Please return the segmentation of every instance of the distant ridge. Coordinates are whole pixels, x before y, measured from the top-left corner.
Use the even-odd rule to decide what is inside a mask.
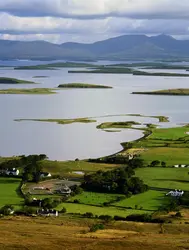
[[[97,60],[101,59],[108,60],[117,60],[138,59],[177,58],[182,58],[189,57],[189,40],[177,40],[170,36],[162,34],[164,35],[161,35],[149,37],[145,35],[125,35],[112,38],[88,44],[72,42],[69,42],[61,44],[55,44],[44,41],[32,41],[30,42],[20,41],[0,40],[0,59],[24,59],[47,60],[59,59],[74,60]]]

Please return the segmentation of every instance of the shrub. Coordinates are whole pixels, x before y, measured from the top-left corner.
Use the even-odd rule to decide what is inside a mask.
[[[84,217],[89,218],[93,218],[94,217],[93,213],[89,212],[85,212],[87,213],[83,214]]]
[[[110,215],[100,215],[98,218],[105,221],[109,221],[113,219],[112,218]]]
[[[96,232],[98,230],[103,230],[104,229],[104,225],[102,224],[95,224],[90,227],[90,232]]]
[[[117,221],[126,221],[126,218],[124,217],[118,216],[114,216],[114,220]]]
[[[79,204],[81,202],[77,199],[76,199],[72,202],[77,203]]]
[[[64,206],[60,212],[62,213],[66,213],[67,211],[65,207]]]
[[[177,212],[175,215],[175,217],[182,217],[182,216],[180,212]]]

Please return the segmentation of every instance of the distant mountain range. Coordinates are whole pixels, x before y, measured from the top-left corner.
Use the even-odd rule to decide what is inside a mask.
[[[28,42],[20,41],[0,40],[0,59],[20,59],[51,60],[55,59],[76,60],[111,60],[144,59],[151,59],[182,58],[189,57],[189,40],[177,40],[170,36],[164,35],[149,37],[145,35],[124,35],[119,37],[111,38],[106,40],[88,44],[69,42],[61,44],[55,44],[44,41],[36,41]]]

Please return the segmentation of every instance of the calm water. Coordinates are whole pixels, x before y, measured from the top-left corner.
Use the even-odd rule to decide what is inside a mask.
[[[48,155],[50,159],[67,160],[78,158],[100,157],[121,150],[120,142],[129,141],[136,139],[142,135],[141,131],[133,130],[122,130],[122,132],[116,133],[106,132],[96,129],[96,125],[104,121],[120,121],[135,120],[143,123],[150,122],[157,123],[157,119],[153,119],[138,117],[114,117],[98,118],[97,123],[83,124],[58,125],[54,123],[26,122],[15,122],[14,119],[23,118],[58,118],[97,117],[107,115],[112,115],[134,113],[148,115],[165,115],[170,117],[171,124],[162,124],[168,126],[185,122],[189,122],[189,97],[132,95],[130,93],[134,91],[139,91],[163,89],[183,87],[188,89],[189,83],[189,78],[150,77],[146,76],[118,75],[94,74],[68,74],[68,69],[62,69],[50,71],[46,70],[42,71],[15,71],[10,68],[0,68],[0,76],[17,78],[36,81],[41,84],[33,85],[0,85],[0,89],[11,88],[56,87],[62,83],[82,82],[108,85],[113,87],[113,89],[73,90],[59,90],[58,94],[37,96],[33,95],[0,95],[0,112],[1,116],[0,129],[0,156],[7,156],[23,154],[44,153]],[[34,76],[48,76],[48,78],[31,78]]]

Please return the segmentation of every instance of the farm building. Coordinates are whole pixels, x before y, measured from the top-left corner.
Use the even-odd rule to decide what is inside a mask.
[[[176,191],[171,191],[166,194],[168,197],[169,195],[175,197],[179,197],[183,196],[184,192],[185,191],[178,190],[174,190]]]
[[[57,210],[49,209],[41,209],[37,211],[38,216],[39,215],[48,217],[51,216],[57,217],[58,215],[58,211]]]
[[[19,170],[15,168],[11,169],[2,169],[0,172],[0,174],[12,176],[18,176],[19,174]]]

